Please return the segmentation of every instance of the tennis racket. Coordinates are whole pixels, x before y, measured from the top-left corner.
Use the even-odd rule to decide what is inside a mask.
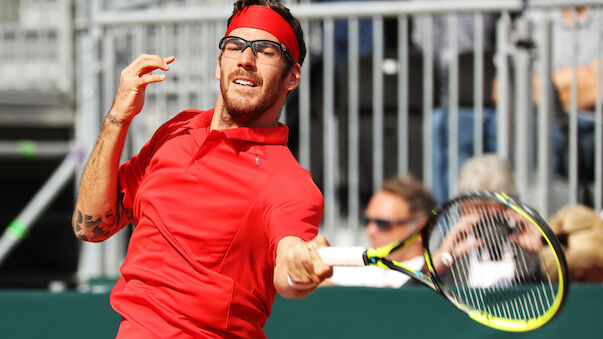
[[[373,265],[407,274],[414,279],[437,292],[475,321],[500,330],[519,332],[534,330],[549,322],[561,309],[568,292],[569,282],[565,257],[557,238],[542,218],[532,209],[502,193],[477,192],[456,197],[434,210],[423,228],[405,240],[382,247],[370,249],[355,247],[325,247],[318,250],[321,257],[328,266],[358,266]],[[389,254],[419,239],[423,240],[424,256],[426,264],[424,271],[416,271],[399,262],[387,259]]]

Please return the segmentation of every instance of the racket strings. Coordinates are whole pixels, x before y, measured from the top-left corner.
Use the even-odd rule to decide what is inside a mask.
[[[434,230],[442,241],[430,249],[434,254],[443,243],[447,243],[454,258],[453,264],[440,276],[449,291],[457,302],[471,308],[500,318],[522,320],[538,318],[548,311],[554,303],[558,288],[558,283],[542,272],[538,253],[522,247],[517,239],[535,225],[505,205],[492,200],[476,199],[467,199],[450,206],[441,215]],[[454,229],[470,218],[474,219],[471,226],[459,231]],[[453,235],[451,240],[445,239]],[[465,253],[456,253],[460,250]]]

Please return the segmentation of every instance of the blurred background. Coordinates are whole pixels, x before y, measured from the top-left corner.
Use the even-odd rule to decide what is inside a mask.
[[[602,0],[580,1],[443,0],[405,1],[299,1],[283,1],[303,23],[308,51],[301,85],[290,97],[281,118],[290,128],[290,148],[303,167],[310,169],[325,198],[325,214],[320,230],[333,244],[344,245],[363,242],[360,216],[370,194],[388,177],[410,173],[424,183],[441,202],[455,194],[458,169],[469,156],[494,152],[512,162],[519,196],[547,218],[566,205],[584,204],[598,213],[602,210],[601,64]],[[0,185],[3,197],[0,207],[0,227],[5,227],[0,244],[0,287],[62,290],[76,288],[87,292],[99,281],[116,279],[126,250],[129,228],[101,244],[79,243],[72,234],[70,222],[78,176],[100,130],[101,123],[113,100],[121,70],[140,53],[177,56],[165,83],[148,87],[145,107],[132,123],[122,160],[135,154],[159,125],[186,108],[208,109],[214,106],[218,88],[213,74],[219,50],[216,44],[225,31],[225,20],[233,9],[230,0],[0,0]],[[592,79],[593,95],[584,93],[584,73]]]

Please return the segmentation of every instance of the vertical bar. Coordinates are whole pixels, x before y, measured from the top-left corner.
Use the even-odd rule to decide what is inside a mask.
[[[373,144],[373,192],[378,191],[383,179],[383,148],[384,144],[383,139],[383,76],[382,68],[383,54],[383,21],[381,17],[374,17],[372,21],[373,27],[373,67],[372,71],[373,91],[372,95],[373,97],[373,124],[372,128]]]
[[[114,73],[115,65],[115,48],[114,44],[115,40],[114,29],[107,29],[103,37],[102,59],[103,77],[102,75],[103,83],[103,90],[102,109],[100,115],[102,118],[102,114],[110,108],[115,92],[115,71]]]
[[[281,108],[280,114],[279,117],[279,122],[284,123],[282,124],[287,124],[287,112],[286,105],[283,105]]]
[[[113,28],[107,30],[103,38],[102,58],[103,72],[103,101],[101,115],[109,109],[113,100],[115,94],[116,84],[115,41],[116,35],[119,35],[119,29]],[[108,239],[101,244],[102,252],[102,268],[103,276],[108,277],[117,277],[119,274],[119,268],[123,260],[123,254],[125,254],[125,245],[124,232],[120,232],[109,239]]]
[[[484,36],[483,31],[484,27],[483,20],[483,13],[476,12],[474,15],[473,29],[474,37],[473,56],[474,64],[474,96],[473,100],[474,120],[474,134],[473,138],[474,146],[474,154],[479,155],[483,153],[483,101],[484,95],[483,90],[484,86],[484,56],[483,52],[484,48]]]
[[[190,107],[190,93],[192,92],[192,88],[190,78],[190,72],[185,68],[179,68],[178,77],[178,111],[181,111]],[[177,26],[179,46],[181,47],[181,56],[184,60],[183,65],[188,65],[193,64],[194,60],[191,56],[191,32],[190,34],[191,28],[189,24]]]
[[[572,24],[571,33],[571,40],[569,44],[571,47],[571,64],[572,70],[571,75],[570,98],[569,127],[569,174],[569,204],[573,205],[577,203],[578,189],[578,117],[577,94],[577,66],[578,62],[577,57],[578,44],[577,25],[577,17],[576,8],[572,6],[571,11]]]
[[[200,61],[203,65],[203,70],[210,70],[211,65],[210,58],[212,55],[217,54],[217,47],[209,43],[211,41],[213,42],[211,33],[212,29],[211,23],[207,22],[201,26]],[[209,107],[214,104],[211,99],[211,91],[210,87],[212,82],[212,72],[202,71],[201,72],[201,79],[202,85],[198,87],[200,91],[199,95],[200,101],[200,105],[202,108]]]
[[[27,71],[27,67],[23,67],[27,61],[28,57],[26,51],[28,50],[27,45],[25,28],[19,27],[15,28],[14,45],[14,54],[13,54],[16,64],[21,65],[25,75],[24,77],[27,84],[26,86],[31,83],[31,79]],[[47,77],[43,80],[47,81]]]
[[[602,69],[601,61],[603,57],[603,44],[601,41],[603,38],[603,26],[602,22],[603,16],[601,13],[603,7],[597,7],[596,9],[597,31],[599,35],[599,39],[597,39],[597,93],[595,107],[595,152],[595,158],[594,199],[594,207],[596,211],[601,211],[603,208],[603,125],[602,84]]]
[[[398,78],[398,129],[398,158],[398,176],[402,177],[409,171],[409,138],[408,134],[409,128],[409,110],[408,87],[408,62],[408,44],[408,16],[400,16],[398,19],[398,57],[400,68]]]
[[[59,76],[60,85],[62,91],[69,92],[73,91],[74,86],[73,81],[72,53],[74,49],[73,43],[74,39],[73,34],[73,15],[71,11],[71,1],[64,0],[60,3],[65,20],[60,24],[60,31],[57,35],[57,38],[61,40],[59,51],[57,51],[57,55],[60,66],[60,70],[64,73]]]
[[[516,67],[515,82],[515,113],[514,117],[516,138],[515,136],[515,169],[515,177],[519,195],[524,197],[528,192],[528,188],[530,176],[529,165],[531,157],[529,148],[530,142],[529,138],[532,134],[530,129],[532,114],[532,85],[530,52],[524,48],[519,48],[515,53],[515,63]],[[521,18],[516,21],[518,38],[523,40],[530,39],[531,35],[528,19]]]
[[[311,46],[309,30],[310,26],[308,20],[301,23],[303,31],[308,33],[305,36],[308,48],[305,60],[305,67],[302,67],[302,79],[299,90],[299,100],[300,138],[299,142],[300,146],[299,151],[300,152],[299,157],[301,166],[309,170],[311,165],[311,160],[310,153],[311,143],[310,126],[311,122],[310,117],[310,86],[311,82],[310,75],[311,59],[310,61],[311,53],[309,47]]]
[[[456,193],[456,182],[458,177],[459,159],[459,105],[458,101],[459,91],[459,74],[458,51],[458,14],[450,14],[448,17],[448,44],[450,55],[448,71],[448,93],[448,106],[449,110],[448,119],[449,128],[448,153],[448,176],[449,188],[448,193],[449,197]]]
[[[497,47],[497,64],[496,73],[498,81],[497,96],[497,153],[504,158],[509,158],[509,132],[510,134],[509,121],[510,110],[509,103],[509,68],[507,56],[508,56],[508,40],[510,32],[511,19],[508,12],[504,12],[502,16],[498,21],[497,26],[497,35],[496,39]]]
[[[358,221],[360,207],[359,198],[359,116],[359,43],[359,20],[355,17],[348,20],[348,39],[349,43],[348,58],[348,104],[349,108],[348,145],[348,214],[350,230],[352,237],[353,243],[359,240],[359,219]]]
[[[7,44],[5,44],[5,38],[6,40],[5,31],[5,25],[0,25],[0,59],[7,60],[5,59],[6,55],[5,52],[7,48]],[[0,6],[3,6],[4,2],[2,2]]]
[[[84,154],[89,155],[96,141],[97,135],[101,121],[100,116],[101,100],[99,86],[99,52],[102,33],[100,26],[96,22],[96,17],[101,11],[101,0],[91,0],[89,8],[90,25],[87,33],[83,33],[82,42],[83,53],[82,60],[83,81],[82,82],[83,91],[82,96],[83,102],[81,128],[82,135],[79,135],[78,140],[85,145],[85,149]],[[78,264],[77,278],[82,282],[86,282],[88,279],[102,276],[102,249],[98,244],[86,243],[82,243]]]
[[[323,96],[324,100],[323,105],[323,141],[324,180],[325,212],[325,231],[327,239],[335,237],[336,217],[335,174],[336,159],[332,158],[336,147],[335,129],[334,94],[334,81],[333,76],[334,72],[334,22],[332,18],[326,18],[324,24],[324,49],[323,62],[324,66],[323,81]]]
[[[133,119],[129,132],[129,136],[132,140],[132,152],[137,153],[142,147],[146,141],[146,137],[144,131],[144,120],[141,116]],[[133,40],[132,48],[133,52],[130,60],[132,60],[145,51],[146,47],[145,43],[147,39],[146,28],[143,26],[137,26],[133,28],[133,32],[132,36]]]
[[[423,182],[427,188],[432,188],[433,182],[433,164],[432,160],[433,154],[433,111],[433,92],[434,88],[433,79],[433,61],[434,57],[433,44],[433,15],[427,14],[424,21],[424,40],[423,63]]]
[[[158,101],[158,91],[157,86],[150,85],[152,86],[147,86],[145,90],[145,103],[143,109],[139,115],[144,122],[145,127],[144,132],[145,133],[144,138],[148,140],[148,137],[153,133],[153,129],[158,126],[158,122],[161,120],[159,116],[157,101]],[[149,25],[145,24],[147,31],[147,49],[144,54],[151,54],[155,55],[160,54],[158,50],[158,45],[162,43],[159,39],[159,27],[153,24]]]
[[[160,124],[164,123],[171,116],[172,112],[168,112],[167,97],[167,92],[168,88],[171,84],[165,81],[158,84],[152,84],[146,88],[149,89],[150,87],[155,95],[155,108],[157,120],[156,122]],[[166,56],[166,46],[165,42],[170,40],[168,38],[167,25],[161,25],[158,29],[158,34],[155,35],[156,41],[155,45],[157,49],[157,53],[162,57]]]
[[[551,75],[552,71],[552,66],[551,57],[552,53],[551,36],[551,26],[548,15],[540,22],[539,32],[540,48],[540,67],[539,71],[541,84],[539,93],[540,99],[538,110],[539,123],[538,134],[538,198],[537,200],[539,211],[545,217],[549,216],[551,199],[550,192],[550,186],[553,178],[552,173],[553,140],[552,133],[553,124],[552,85]]]

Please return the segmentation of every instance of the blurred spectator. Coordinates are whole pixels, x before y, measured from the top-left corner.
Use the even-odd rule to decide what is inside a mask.
[[[418,231],[425,223],[429,212],[435,207],[436,203],[434,199],[421,183],[409,176],[386,180],[382,185],[382,189],[371,197],[365,210],[365,233],[372,247],[380,247],[404,239]],[[334,267],[334,275],[325,283],[332,285],[383,287],[399,287],[409,282],[409,277],[398,272],[387,270],[374,266],[364,267]],[[424,264],[422,243],[419,239],[409,246],[400,249],[392,254],[387,258],[401,262],[412,269],[421,269]]]
[[[550,19],[552,23],[552,80],[556,90],[558,107],[557,118],[554,127],[555,154],[556,173],[567,175],[568,155],[567,147],[568,137],[568,117],[567,113],[570,109],[570,105],[572,74],[572,57],[574,52],[576,53],[577,67],[576,71],[577,83],[577,99],[578,119],[579,177],[582,182],[592,180],[594,172],[594,116],[593,111],[597,94],[597,71],[598,57],[596,41],[600,39],[597,27],[598,10],[586,6],[576,8],[576,23],[573,22],[571,8],[557,9],[550,11]],[[535,76],[534,83],[534,98],[537,103],[539,99],[540,78]],[[577,39],[575,43],[576,49],[569,45],[572,41],[572,30],[575,26]],[[536,23],[546,14],[540,12],[531,14]]]
[[[603,219],[592,209],[582,205],[565,206],[550,218],[549,223],[551,227],[558,237],[563,247],[567,261],[569,270],[570,278],[573,282],[603,282]],[[545,257],[545,267],[556,275],[557,273],[550,269],[555,267],[552,263],[553,257]]]
[[[493,281],[502,282],[509,279],[521,283],[540,281],[541,277],[541,261],[538,255],[539,250],[542,246],[540,232],[534,228],[516,228],[516,233],[501,232],[504,228],[494,227],[488,231],[502,238],[506,239],[517,246],[502,246],[496,257],[478,255],[477,253],[472,253],[466,258],[470,263],[468,274],[469,281],[480,282]],[[482,154],[470,158],[463,165],[459,173],[457,187],[457,194],[469,193],[478,191],[503,192],[509,196],[518,199],[519,197],[516,188],[513,169],[508,159],[495,154]],[[490,272],[488,277],[482,278],[484,272]],[[509,266],[518,268],[508,272]],[[487,244],[482,249],[488,248]],[[444,279],[453,278],[449,276]],[[506,212],[502,212],[503,217]]]
[[[347,58],[348,48],[348,30],[347,21],[337,20],[335,23],[334,42],[335,40],[335,65],[341,65],[343,61]],[[372,38],[373,34],[372,23],[370,19],[363,19],[359,21],[359,55],[367,55],[372,52],[373,42]],[[314,2],[321,3],[341,2],[342,0],[314,0]],[[355,2],[366,1],[366,0],[344,0],[349,2]]]
[[[448,68],[454,56],[451,48],[449,34],[449,15],[433,16],[433,45],[438,83],[435,85],[440,101],[440,106],[433,111],[433,187],[432,191],[439,203],[449,199],[448,167],[448,91],[449,87]],[[459,61],[459,110],[459,137],[458,162],[459,168],[473,153],[474,144],[473,135],[473,73],[474,21],[474,14],[458,14],[457,56]],[[496,115],[489,95],[494,72],[492,56],[495,49],[495,36],[496,14],[483,14],[484,85],[483,132],[483,148],[485,152],[495,151],[496,145]],[[412,40],[420,49],[424,51],[425,29],[425,18],[418,17],[413,28]]]
[[[458,194],[481,190],[493,192],[503,192],[510,196],[514,197],[518,196],[516,189],[513,170],[510,163],[507,159],[494,154],[483,154],[471,158],[466,161],[459,172],[457,187]]]

